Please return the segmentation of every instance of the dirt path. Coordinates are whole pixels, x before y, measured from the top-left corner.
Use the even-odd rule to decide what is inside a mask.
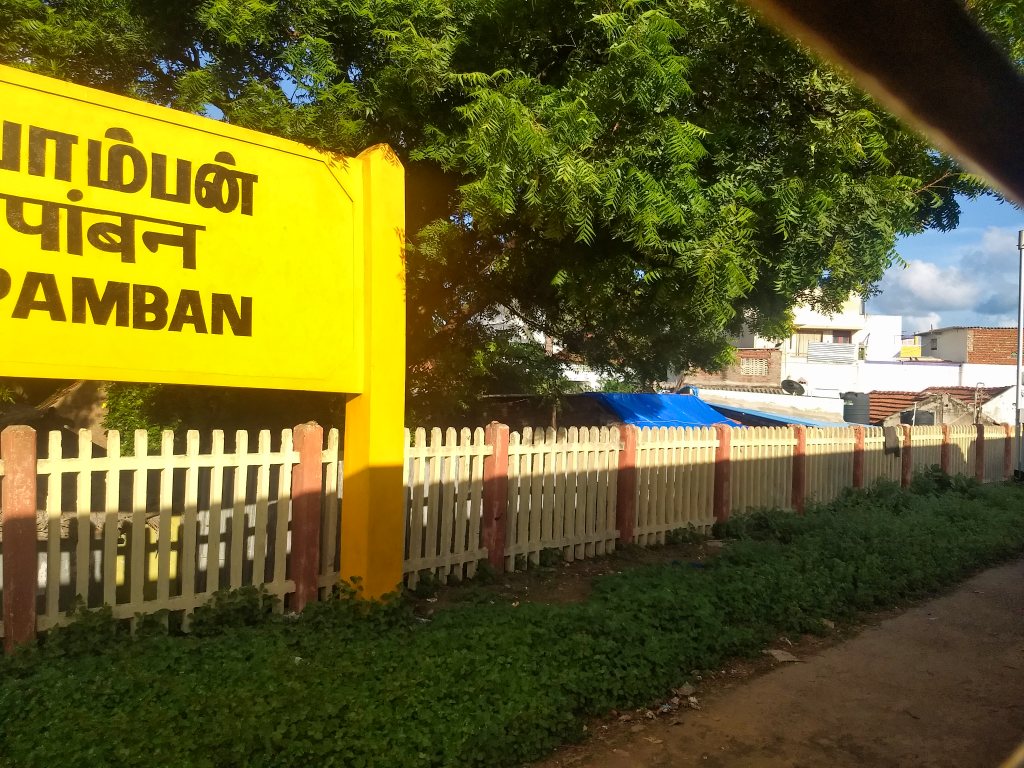
[[[695,765],[764,768],[834,766],[957,766],[997,766],[1024,738],[1024,564],[1023,560],[979,574],[953,593],[918,606],[867,629],[847,641],[753,679],[696,692],[701,709],[682,712],[669,718],[597,725],[595,738],[582,745],[567,748],[537,768],[653,768]],[[797,654],[810,649],[800,643],[792,649]]]

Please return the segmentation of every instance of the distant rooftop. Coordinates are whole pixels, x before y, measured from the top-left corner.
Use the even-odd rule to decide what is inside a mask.
[[[994,330],[1017,331],[1016,326],[949,326],[947,327],[937,328],[921,331],[911,336],[917,336],[932,333],[930,334],[959,330]]]
[[[872,424],[880,423],[893,414],[902,412],[911,408],[914,404],[931,396],[946,394],[965,403],[973,405],[977,393],[977,404],[983,405],[1012,387],[1007,386],[1001,387],[985,387],[979,388],[963,386],[952,386],[950,387],[931,387],[917,392],[876,390],[869,393],[869,419]]]

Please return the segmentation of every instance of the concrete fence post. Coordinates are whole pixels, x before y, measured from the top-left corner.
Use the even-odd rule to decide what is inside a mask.
[[[729,519],[731,504],[731,446],[732,428],[727,425],[716,425],[717,441],[714,482],[714,515],[716,522],[723,523]]]
[[[3,525],[3,613],[5,633],[4,644],[6,652],[11,652],[17,647],[34,643],[36,635],[37,547],[36,513],[37,509],[36,487],[37,471],[36,431],[28,426],[9,426],[0,433],[0,458],[4,463],[0,515]]]
[[[852,486],[857,489],[864,488],[865,482],[865,438],[866,434],[865,427],[861,425],[853,426],[854,440],[852,478]]]
[[[306,604],[317,600],[319,584],[320,560],[320,531],[323,490],[322,470],[323,430],[320,425],[312,422],[294,427],[294,450],[299,454],[299,462],[292,468],[292,528],[291,551],[292,575],[295,585],[291,608],[295,612],[301,612]]]
[[[1007,423],[1003,423],[1005,438],[1003,456],[1003,479],[1007,480],[1012,478],[1013,470],[1013,427]]]
[[[985,482],[985,428],[983,424],[976,424],[976,431],[975,464],[975,479],[980,483]]]
[[[503,573],[505,569],[505,559],[508,501],[509,426],[498,422],[491,422],[485,429],[485,443],[492,447],[492,454],[484,458],[484,467],[481,532],[483,546],[488,552],[488,560],[495,573]]]
[[[940,467],[943,473],[947,474],[951,474],[951,455],[952,445],[950,424],[941,424],[942,436],[942,441],[940,455]]]
[[[791,505],[798,514],[803,514],[805,510],[807,477],[806,444],[806,426],[796,424],[793,428],[795,441],[792,466]]]
[[[619,454],[617,484],[616,513],[616,524],[618,532],[618,541],[628,543],[633,541],[637,520],[637,490],[638,472],[636,464],[638,436],[639,431],[636,426],[623,424],[619,426],[620,435],[622,439],[622,448]]]
[[[901,453],[901,486],[905,488],[910,486],[913,473],[913,461],[912,428],[908,425],[903,425],[903,445]]]

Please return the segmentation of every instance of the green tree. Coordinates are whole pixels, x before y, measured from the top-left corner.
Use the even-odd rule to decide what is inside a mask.
[[[671,368],[719,365],[728,358],[727,337],[744,322],[766,336],[785,334],[791,305],[805,300],[824,310],[837,308],[852,290],[867,294],[895,259],[894,238],[930,227],[953,228],[960,214],[956,195],[980,195],[983,185],[903,126],[833,70],[765,27],[733,0],[209,0],[164,3],[157,0],[0,0],[0,61],[222,119],[329,149],[351,153],[380,140],[395,146],[407,167],[410,406],[420,418],[467,407],[474,394],[499,387],[506,372],[531,373],[525,386],[549,390],[557,376],[491,321],[500,314],[562,341],[568,354],[629,380],[657,381]]]

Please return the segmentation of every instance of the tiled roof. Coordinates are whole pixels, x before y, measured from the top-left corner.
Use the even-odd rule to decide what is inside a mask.
[[[969,403],[973,404],[975,399],[975,394],[977,391],[978,402],[983,405],[1012,387],[1008,386],[996,387],[984,387],[980,388],[963,386],[957,386],[953,387],[930,387],[924,390],[921,394],[947,394]]]
[[[1011,387],[978,388],[972,387],[931,387],[919,392],[887,391],[873,391],[869,393],[869,419],[872,424],[878,424],[891,415],[910,409],[914,403],[935,395],[946,394],[968,404],[974,405],[976,392],[979,404],[985,404]]]
[[[872,424],[879,423],[892,414],[901,412],[911,407],[920,397],[920,393],[914,392],[888,391],[871,391],[869,395],[869,419]]]

